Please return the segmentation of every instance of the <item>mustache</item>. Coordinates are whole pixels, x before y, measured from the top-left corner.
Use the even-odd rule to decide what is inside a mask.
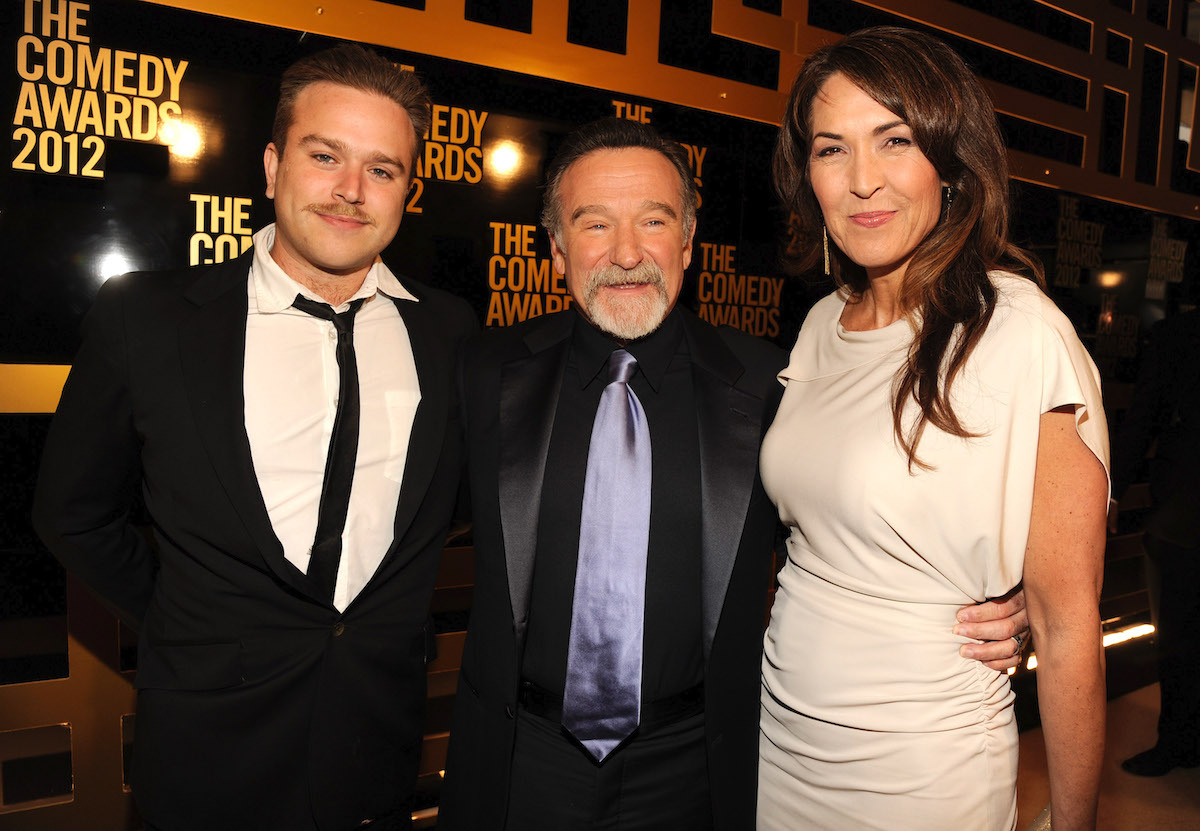
[[[589,275],[588,288],[593,292],[601,287],[640,284],[650,284],[665,289],[665,278],[661,269],[656,263],[647,260],[639,263],[632,269],[626,270],[615,264],[597,268]]]
[[[329,216],[344,217],[373,226],[377,223],[373,218],[353,205],[344,203],[310,203],[303,210]]]

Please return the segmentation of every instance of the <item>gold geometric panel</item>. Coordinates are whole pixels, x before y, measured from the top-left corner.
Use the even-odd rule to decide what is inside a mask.
[[[1082,145],[1080,163],[1067,163],[1027,151],[1011,151],[1013,176],[1030,182],[1185,217],[1200,218],[1200,195],[1174,192],[1169,185],[1177,122],[1179,64],[1200,65],[1200,45],[1184,34],[1184,18],[1197,4],[1172,2],[1167,27],[1148,20],[1142,3],[1131,14],[1099,0],[1062,0],[1051,6],[1026,0],[1022,5],[1076,21],[1076,28],[1091,27],[1090,49],[1071,48],[1051,37],[951,0],[891,0],[871,3],[848,0],[784,0],[779,15],[750,8],[740,0],[711,0],[711,21],[706,34],[680,28],[679,4],[649,0],[624,3],[626,38],[624,54],[568,41],[569,0],[530,0],[530,32],[468,20],[462,3],[425,1],[423,10],[372,0],[296,3],[278,0],[149,0],[167,5],[478,64],[769,123],[780,121],[788,86],[808,53],[842,35],[809,24],[810,12],[822,10],[849,19],[877,19],[929,29],[985,47],[998,56],[1023,61],[1082,83],[1087,91],[1081,106],[1067,104],[1012,83],[986,81],[999,112],[1030,126],[1061,134]],[[662,62],[659,42],[691,44],[701,66],[707,49],[736,45],[778,56],[778,75],[774,88]],[[1104,89],[1129,96],[1118,176],[1099,171]],[[1144,56],[1148,45],[1165,56],[1163,85],[1154,91],[1161,116],[1145,128],[1138,126],[1142,111]],[[1139,181],[1132,160],[1140,152],[1157,160],[1157,181]],[[1128,66],[1107,58],[1108,32],[1130,42]],[[609,4],[595,14],[621,13],[622,4]],[[1192,169],[1200,169],[1196,152],[1188,150]],[[690,6],[705,12],[705,1]]]

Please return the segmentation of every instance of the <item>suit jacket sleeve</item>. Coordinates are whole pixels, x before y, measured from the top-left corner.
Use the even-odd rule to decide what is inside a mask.
[[[67,381],[46,442],[34,502],[34,526],[51,552],[125,622],[138,629],[153,590],[156,563],[148,540],[131,522],[137,501],[135,495],[141,479],[140,441],[135,429],[128,374],[125,299],[132,277],[107,281],[85,321],[83,342]]]

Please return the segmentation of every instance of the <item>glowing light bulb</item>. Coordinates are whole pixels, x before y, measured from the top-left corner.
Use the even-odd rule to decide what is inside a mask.
[[[102,283],[110,278],[135,270],[134,266],[122,251],[113,249],[99,258],[97,265],[98,275]]]
[[[503,140],[494,145],[488,156],[487,164],[492,175],[502,178],[510,178],[514,176],[520,167],[523,155],[520,145],[510,140]]]
[[[205,143],[200,129],[192,123],[181,121],[172,121],[163,126],[159,133],[159,137],[169,146],[172,154],[183,159],[195,159],[203,151]]]

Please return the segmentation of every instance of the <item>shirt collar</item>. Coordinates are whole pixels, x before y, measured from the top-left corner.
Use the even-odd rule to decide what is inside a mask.
[[[637,359],[639,370],[654,392],[660,391],[662,381],[679,346],[682,335],[682,326],[678,312],[673,308],[659,328],[645,337],[629,343],[623,347]],[[597,376],[604,380],[603,373],[612,352],[622,346],[608,335],[598,330],[576,311],[577,318],[572,335],[572,345],[581,388],[586,388]]]
[[[250,278],[258,312],[263,313],[279,312],[290,308],[297,294],[318,302],[325,301],[287,275],[269,254],[274,243],[276,226],[273,222],[259,230],[253,237],[254,251]],[[337,311],[344,310],[350,300],[372,297],[378,292],[390,298],[418,302],[418,298],[405,288],[381,259],[377,256],[359,289]]]

